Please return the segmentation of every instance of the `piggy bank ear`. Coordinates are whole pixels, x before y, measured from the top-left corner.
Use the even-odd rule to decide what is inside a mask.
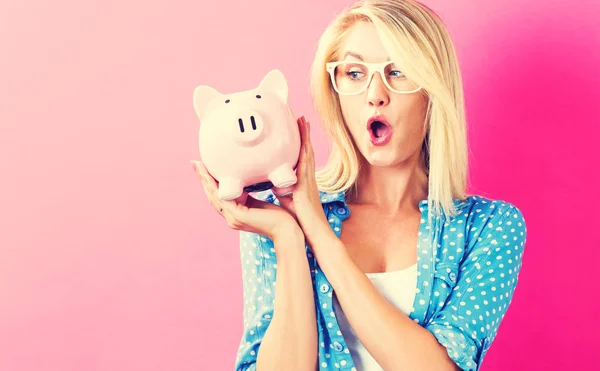
[[[213,99],[223,95],[215,89],[209,86],[203,85],[204,86],[199,86],[195,89],[193,97],[193,102],[195,111],[198,117],[202,118],[209,104]]]
[[[264,77],[259,86],[258,89],[263,90],[270,91],[274,93],[280,97],[284,104],[288,104],[288,85],[286,79],[283,74],[280,70],[272,70]]]

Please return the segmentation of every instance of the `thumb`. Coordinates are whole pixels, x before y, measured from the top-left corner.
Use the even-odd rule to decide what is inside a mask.
[[[202,162],[203,161],[195,160],[190,160],[190,163],[198,175],[204,175],[208,173],[206,169],[206,168]]]
[[[198,166],[197,161],[191,160],[189,161],[195,172],[198,173]]]
[[[296,218],[296,214],[292,196],[288,195],[289,196],[279,196],[278,198],[282,207]]]

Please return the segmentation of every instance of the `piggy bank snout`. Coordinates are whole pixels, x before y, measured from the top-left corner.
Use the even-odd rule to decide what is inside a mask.
[[[262,140],[265,132],[265,122],[262,116],[255,111],[247,111],[241,112],[235,118],[236,122],[232,125],[233,136],[239,144],[247,146],[256,144]]]

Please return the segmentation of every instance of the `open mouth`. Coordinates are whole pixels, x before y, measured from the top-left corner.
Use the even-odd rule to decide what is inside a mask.
[[[387,125],[380,121],[373,121],[371,124],[371,130],[373,134],[376,138],[379,138],[385,135],[390,129]]]
[[[391,136],[392,130],[389,124],[383,116],[376,116],[369,119],[367,126],[367,130],[369,131],[371,138],[371,142],[376,145],[381,145],[387,143]]]

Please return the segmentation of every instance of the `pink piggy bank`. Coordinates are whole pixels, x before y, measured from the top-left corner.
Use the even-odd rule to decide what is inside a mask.
[[[223,94],[209,86],[199,86],[195,89],[193,99],[194,108],[200,122],[199,135],[199,147],[201,159],[209,173],[218,181],[218,198],[222,200],[234,200],[245,204],[249,192],[257,192],[272,188],[274,193],[279,196],[290,194],[297,179],[295,171],[299,157],[300,145],[300,134],[296,119],[288,104],[288,84],[281,70],[272,70],[263,79],[257,88],[230,94]]]

